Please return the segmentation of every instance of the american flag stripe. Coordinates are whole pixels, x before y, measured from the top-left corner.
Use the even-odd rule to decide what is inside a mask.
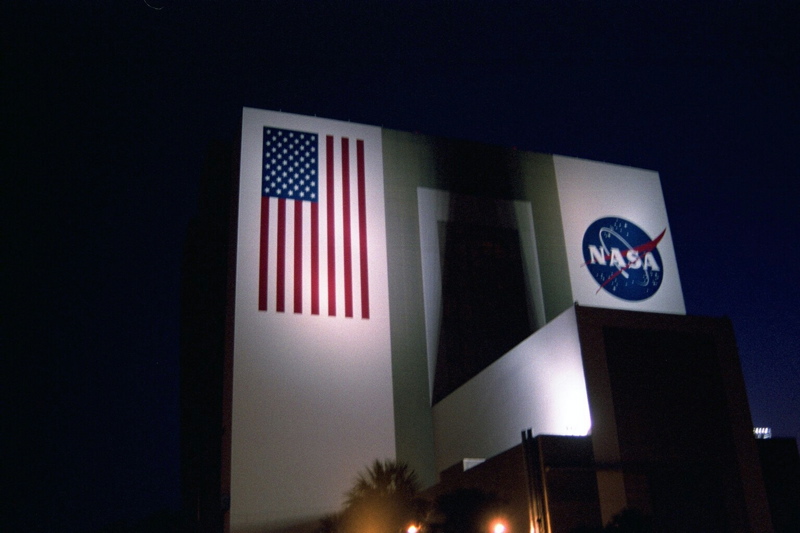
[[[319,205],[317,202],[311,203],[311,314],[318,315],[320,311],[319,292]]]
[[[363,140],[357,140],[358,203],[359,209],[360,263],[361,287],[362,315],[365,318],[369,318],[368,270],[367,251],[366,201],[364,144]]]
[[[285,252],[286,248],[286,201],[283,197],[277,200],[278,206],[278,222],[277,245],[277,261],[276,270],[277,276],[276,299],[276,310],[279,312],[285,312],[285,268],[286,256]]]
[[[260,311],[320,315],[326,307],[328,316],[360,317],[366,319],[370,317],[368,268],[366,179],[364,140],[329,135],[319,138],[319,150],[325,154],[316,153],[317,189],[313,199],[294,200],[279,190],[284,197],[273,198],[268,191],[262,195],[259,264],[258,307]],[[302,133],[265,127],[264,180],[268,188],[278,189],[275,183],[270,183],[267,174],[273,174],[269,156],[266,152],[267,132]]]
[[[335,259],[334,192],[334,138],[330,135],[326,137],[326,161],[327,193],[326,197],[327,203],[327,234],[328,244],[327,248],[328,256],[328,312],[329,316],[335,316],[336,312]]]
[[[343,228],[344,264],[345,311],[345,317],[352,317],[353,313],[352,286],[352,271],[351,256],[352,252],[350,226],[350,191],[349,182],[350,178],[349,167],[349,143],[347,138],[342,138],[342,206]]]

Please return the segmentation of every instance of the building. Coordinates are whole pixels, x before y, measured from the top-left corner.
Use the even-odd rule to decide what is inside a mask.
[[[635,508],[654,520],[655,531],[771,531],[770,516],[752,431],[732,329],[727,319],[635,312],[576,306],[557,321],[569,317],[578,337],[592,421],[591,435],[582,437],[524,434],[520,444],[468,471],[450,468],[443,490],[484,487],[496,491],[489,479],[510,480],[509,470],[526,471],[525,483],[515,482],[503,490],[529,495],[535,532],[567,532],[580,527],[600,527],[624,509]],[[492,376],[498,370],[491,367],[464,388],[489,378],[500,391],[516,379],[513,372]],[[527,509],[513,507],[511,516],[527,518]]]
[[[217,313],[214,340],[193,343],[226,354],[218,369],[194,370],[213,381],[223,405],[210,429],[197,422],[192,426],[203,438],[187,439],[184,455],[209,453],[219,475],[198,492],[193,508],[212,509],[207,520],[196,516],[194,528],[240,532],[310,530],[321,517],[338,509],[355,472],[374,459],[393,458],[410,463],[426,485],[434,485],[467,457],[497,458],[519,447],[528,458],[536,446],[522,446],[521,431],[543,451],[543,462],[560,456],[553,443],[574,442],[579,479],[592,479],[585,515],[604,523],[625,507],[637,507],[659,519],[700,496],[714,499],[712,517],[729,516],[719,531],[769,531],[770,523],[733,333],[726,320],[686,316],[677,263],[657,172],[560,156],[532,153],[337,121],[245,108],[231,211],[218,210],[218,224],[230,214],[229,264],[216,266],[228,273],[226,316]],[[184,383],[186,412],[192,413],[192,397],[220,405],[202,393],[201,378]],[[542,525],[558,502],[540,506]],[[667,495],[692,480],[682,499]],[[198,480],[200,460],[196,469],[187,468],[185,478]],[[705,527],[699,512],[685,524]],[[536,509],[535,492],[528,493],[528,507]]]
[[[793,438],[773,438],[759,438],[756,442],[773,523],[776,533],[793,532],[800,530],[800,454],[798,454],[797,440]]]

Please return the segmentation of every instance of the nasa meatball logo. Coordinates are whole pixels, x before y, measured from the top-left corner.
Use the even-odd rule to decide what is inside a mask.
[[[666,227],[654,240],[633,222],[617,217],[607,217],[596,220],[588,227],[583,237],[583,254],[585,261],[583,265],[599,285],[596,294],[603,290],[616,297],[630,301],[644,300],[654,295],[661,286],[663,278],[663,263],[657,247],[666,232]]]

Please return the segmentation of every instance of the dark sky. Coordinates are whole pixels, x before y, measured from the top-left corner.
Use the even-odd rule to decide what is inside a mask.
[[[5,305],[2,341],[10,399],[3,438],[13,491],[11,520],[28,531],[88,532],[116,521],[136,522],[158,510],[179,508],[178,353],[180,263],[187,223],[196,210],[198,182],[206,150],[213,139],[232,141],[244,106],[282,110],[659,170],[689,314],[730,316],[735,328],[755,425],[771,426],[775,435],[797,437],[800,433],[800,328],[798,264],[800,149],[800,12],[797,2],[281,2],[140,0],[45,2],[31,0],[4,7],[2,17],[3,224]]]

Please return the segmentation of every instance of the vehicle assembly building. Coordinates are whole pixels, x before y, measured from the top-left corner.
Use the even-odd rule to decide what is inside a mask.
[[[726,319],[687,316],[669,223],[657,172],[560,156],[534,153],[320,118],[245,108],[230,212],[232,233],[218,238],[228,262],[217,270],[228,275],[225,321],[217,321],[217,344],[195,341],[196,349],[219,353],[219,366],[196,375],[219,376],[219,393],[203,397],[201,378],[184,387],[184,405],[205,401],[221,429],[204,434],[199,420],[184,422],[184,433],[206,441],[205,452],[187,443],[183,453],[196,458],[184,473],[184,483],[196,485],[197,528],[204,531],[312,531],[322,517],[338,510],[355,473],[372,460],[390,458],[409,463],[426,486],[465,486],[509,468],[525,480],[503,490],[524,494],[514,530],[556,532],[603,524],[625,508],[639,508],[660,525],[669,520],[680,531],[770,531],[771,525],[732,327]],[[218,475],[204,478],[196,472],[218,462]],[[461,468],[467,458],[487,459],[472,471]]]

